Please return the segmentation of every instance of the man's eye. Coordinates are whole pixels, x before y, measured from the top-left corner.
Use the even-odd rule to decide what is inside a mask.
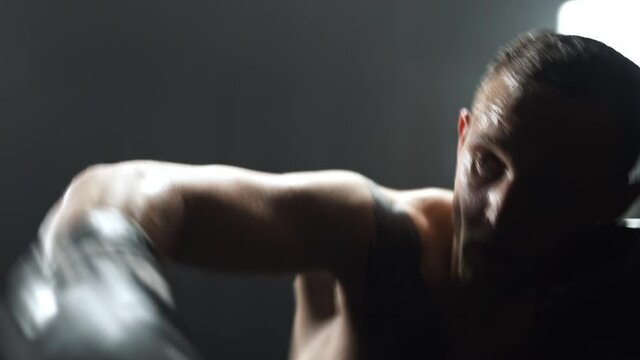
[[[483,180],[487,181],[496,179],[500,177],[504,171],[504,167],[501,161],[495,156],[491,154],[482,153],[478,153],[474,155],[471,171],[477,176]]]

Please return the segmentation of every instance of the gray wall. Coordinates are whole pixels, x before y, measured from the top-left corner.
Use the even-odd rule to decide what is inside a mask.
[[[2,163],[0,215],[0,272],[4,270],[34,236],[40,220],[74,173],[91,163],[144,158],[193,163],[225,163],[273,172],[344,167],[359,171],[382,183],[394,187],[452,186],[457,110],[468,104],[485,63],[497,48],[518,33],[531,28],[554,28],[559,0],[514,1],[502,0],[481,1],[243,0],[215,1],[191,0],[87,0],[25,1],[0,2],[0,156]],[[205,354],[222,359],[282,359],[286,353],[292,310],[291,278],[266,278],[214,276],[171,266],[170,273],[186,323]]]

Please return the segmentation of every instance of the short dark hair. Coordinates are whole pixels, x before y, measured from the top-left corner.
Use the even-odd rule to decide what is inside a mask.
[[[525,91],[543,86],[544,91],[557,91],[560,95],[602,99],[613,106],[619,115],[617,119],[624,132],[628,137],[624,142],[623,164],[628,167],[625,171],[631,171],[640,154],[640,67],[614,49],[599,41],[579,36],[557,34],[549,31],[535,31],[522,34],[499,51],[489,64],[481,82],[474,103],[478,100],[478,92],[497,74],[508,72]]]

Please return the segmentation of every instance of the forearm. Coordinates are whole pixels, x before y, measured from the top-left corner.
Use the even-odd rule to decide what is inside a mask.
[[[280,258],[283,253],[277,248],[282,242],[270,240],[292,237],[283,233],[282,217],[274,216],[268,209],[267,190],[276,191],[269,183],[276,175],[222,165],[190,165],[164,162],[136,160],[113,164],[91,166],[77,175],[71,182],[63,196],[48,214],[40,229],[40,236],[46,256],[64,243],[69,229],[88,212],[97,208],[115,208],[140,226],[160,255],[189,264],[224,270],[248,270],[252,267],[263,270],[260,262],[265,249],[273,254],[269,259]]]

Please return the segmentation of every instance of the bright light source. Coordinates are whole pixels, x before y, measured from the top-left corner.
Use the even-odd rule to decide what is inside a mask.
[[[575,0],[564,3],[560,8],[558,14],[558,33],[584,36],[598,40],[612,47],[636,63],[640,65],[640,0]]]

